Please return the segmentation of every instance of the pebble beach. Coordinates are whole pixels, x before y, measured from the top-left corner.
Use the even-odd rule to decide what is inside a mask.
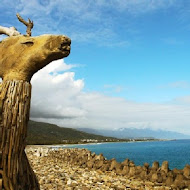
[[[53,150],[48,147],[27,147],[26,151],[32,167],[38,178],[41,190],[48,190],[52,189],[59,190],[115,190],[123,190],[127,189],[136,190],[150,190],[154,189],[161,190],[167,190],[174,189],[179,190],[183,189],[188,190],[190,186],[189,179],[185,177],[180,179],[184,182],[180,185],[176,178],[182,174],[177,174],[174,180],[170,184],[165,182],[159,181],[159,172],[153,173],[151,174],[151,178],[147,176],[143,180],[139,172],[138,176],[136,171],[141,169],[143,173],[146,169],[146,164],[142,167],[134,166],[133,162],[126,161],[122,163],[118,163],[114,160],[107,161],[102,155],[96,155],[88,150],[84,149],[63,149]],[[190,175],[189,170],[186,170],[185,175]],[[149,168],[149,173],[153,172]],[[128,174],[125,172],[128,168]]]

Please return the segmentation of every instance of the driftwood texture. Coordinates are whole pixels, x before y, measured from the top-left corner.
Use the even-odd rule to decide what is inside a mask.
[[[34,73],[41,69],[54,60],[60,59],[69,55],[70,49],[71,40],[67,37],[63,35],[43,35],[35,37],[29,37],[20,35],[16,36],[9,37],[3,40],[0,44],[0,76],[4,80],[21,80],[29,82],[32,77]]]
[[[0,35],[3,34],[7,35],[8,36],[15,36],[20,35],[20,32],[17,31],[15,27],[9,27],[11,28],[0,26]]]
[[[19,14],[19,13],[16,14],[16,15],[19,21],[24,24],[27,28],[26,33],[27,36],[31,36],[31,31],[33,27],[33,20],[32,22],[29,18],[27,23],[20,15]]]
[[[29,164],[28,160],[24,151],[25,147],[25,141],[27,133],[27,124],[29,119],[29,115],[31,94],[31,84],[27,82],[21,81],[14,80],[3,82],[0,91],[0,96],[2,104],[1,107],[1,123],[0,128],[1,134],[0,155],[0,189],[13,190],[28,190],[39,189],[38,183],[34,173]]]
[[[70,52],[70,47],[71,41],[68,37],[61,35],[45,35],[34,37],[30,37],[33,23],[29,18],[29,22],[24,21],[21,16],[17,14],[18,20],[27,26],[27,35],[25,36],[21,35],[14,27],[8,28],[0,26],[0,34],[5,34],[11,37],[9,37],[0,42],[0,77],[4,80],[0,85],[0,190],[40,190],[39,185],[36,177],[29,163],[24,150],[25,148],[25,143],[27,132],[27,125],[29,118],[31,91],[31,86],[30,81],[34,73],[41,69],[54,60],[60,59],[68,56]]]
[[[11,28],[0,26],[0,35],[3,34],[4,34],[8,36],[16,36],[21,35],[20,32],[19,33],[15,27],[9,27]],[[34,24],[32,23],[34,22],[29,19],[28,18],[28,22],[23,19],[19,14],[18,12],[16,15],[19,21],[24,24],[27,28],[26,32],[26,36],[31,36],[31,31],[32,29]]]

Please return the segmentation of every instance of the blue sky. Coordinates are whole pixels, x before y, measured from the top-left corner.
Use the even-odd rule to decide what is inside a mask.
[[[171,130],[190,134],[190,119],[188,118],[190,113],[190,56],[189,52],[190,48],[190,2],[186,0],[75,0],[30,0],[32,1],[16,0],[13,3],[7,0],[3,0],[0,5],[0,25],[9,27],[14,25],[21,33],[25,33],[25,27],[15,18],[18,11],[25,19],[29,18],[34,21],[33,36],[41,35],[45,33],[54,34],[64,34],[70,37],[72,41],[72,47],[70,56],[64,59],[64,68],[61,66],[59,72],[56,71],[57,75],[64,75],[65,79],[61,82],[65,85],[60,93],[64,96],[66,89],[71,88],[72,93],[68,97],[68,101],[57,103],[63,107],[56,109],[63,112],[58,120],[52,116],[49,121],[61,125],[73,127],[101,127],[108,128],[131,127],[143,128],[148,127],[155,129]],[[39,85],[34,92],[34,97],[32,107],[32,116],[35,119],[37,106],[45,105],[37,92],[41,87]],[[110,109],[119,111],[117,117],[113,110],[110,113]],[[125,118],[124,114],[131,114],[130,118]],[[40,120],[44,120],[44,115],[36,119]],[[114,118],[114,122],[108,122],[109,118]],[[70,113],[71,118],[69,121],[67,113]],[[57,110],[50,109],[53,113]],[[47,100],[51,102],[52,97]],[[100,115],[101,112],[108,113]],[[152,115],[152,108],[155,115]],[[88,101],[88,105],[83,105]],[[52,105],[56,103],[52,101]],[[70,102],[75,102],[75,105]],[[119,117],[123,114],[122,118]]]

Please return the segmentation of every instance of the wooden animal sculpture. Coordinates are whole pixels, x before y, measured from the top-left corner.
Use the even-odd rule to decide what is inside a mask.
[[[0,76],[3,80],[0,86],[0,189],[11,190],[36,190],[40,189],[37,179],[28,161],[25,151],[27,130],[27,126],[29,117],[31,94],[31,86],[30,81],[34,73],[41,69],[52,61],[68,56],[70,52],[70,48],[71,40],[67,37],[63,35],[44,35],[35,37],[31,37],[31,30],[33,26],[33,22],[29,21],[28,27],[26,22],[17,14],[18,19],[27,26],[27,35],[21,35],[14,27],[8,28],[4,27],[0,27],[0,34],[5,34],[10,36],[0,42]]]

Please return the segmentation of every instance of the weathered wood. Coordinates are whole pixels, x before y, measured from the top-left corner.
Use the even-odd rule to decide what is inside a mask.
[[[33,20],[32,22],[29,18],[27,23],[20,15],[19,14],[19,13],[16,14],[16,15],[19,21],[24,24],[27,28],[26,33],[27,36],[31,36],[31,31],[33,27]]]
[[[2,178],[0,178],[0,190],[2,190]]]
[[[21,33],[17,31],[18,30],[14,27],[9,27],[11,28],[0,26],[0,35],[3,34],[7,35],[8,36],[16,36],[21,35]],[[27,28],[26,32],[26,36],[31,36],[31,31],[33,27],[34,24],[32,23],[34,22],[29,19],[28,18],[28,22],[23,19],[19,14],[18,12],[16,15],[19,21],[24,24]]]
[[[20,35],[20,31],[19,33],[15,27],[9,27],[11,28],[0,26],[0,35],[3,34],[7,35],[8,36],[15,36]]]
[[[1,145],[2,133],[2,100],[0,97],[0,143]],[[2,176],[3,172],[2,169],[0,169],[0,190],[2,190]],[[0,148],[0,168],[1,168],[2,156],[2,152]],[[0,85],[0,94],[1,92],[1,83]]]
[[[27,130],[27,125],[29,118],[29,113],[31,93],[31,88],[30,81],[34,73],[41,69],[54,60],[60,59],[68,56],[70,52],[70,48],[71,40],[67,37],[63,35],[44,35],[31,38],[31,30],[33,26],[33,22],[29,20],[29,22],[24,21],[19,15],[17,15],[18,19],[27,26],[27,36],[19,35],[18,30],[15,37],[6,38],[0,42],[0,77],[4,80],[0,85],[0,151],[0,189],[7,190],[38,190],[39,186],[35,175],[30,166],[24,151],[25,147],[25,142]],[[10,34],[9,29],[0,26],[0,34],[6,34],[10,36],[14,34]],[[13,27],[11,30],[16,31]]]
[[[11,81],[6,81],[2,83],[2,88],[0,92],[0,101],[2,106],[0,106],[0,119],[1,117],[0,127],[2,138],[1,137],[0,151],[1,155],[0,164],[0,190],[4,188],[6,190],[38,190],[39,186],[35,174],[31,168],[27,158],[24,150],[26,143],[25,143],[27,132],[27,124],[29,119],[29,115],[31,94],[31,86],[29,82],[26,82],[13,80]]]

